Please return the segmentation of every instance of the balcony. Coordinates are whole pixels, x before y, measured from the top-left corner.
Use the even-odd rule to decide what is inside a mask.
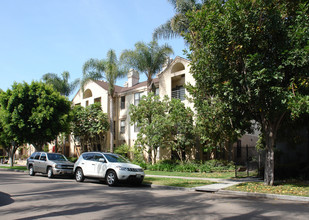
[[[182,101],[185,100],[185,88],[182,86],[178,87],[176,87],[176,88],[172,90],[172,98],[179,99]]]

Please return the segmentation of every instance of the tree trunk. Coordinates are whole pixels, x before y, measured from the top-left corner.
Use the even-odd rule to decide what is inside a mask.
[[[13,146],[12,145],[9,149],[8,154],[9,152],[9,159],[10,167],[13,167],[14,163],[14,157],[15,153],[18,148],[19,147]]]
[[[274,183],[274,149],[275,145],[276,131],[273,130],[270,125],[270,127],[266,129],[264,135],[265,135],[266,149],[265,161],[264,180],[264,184],[272,186]]]
[[[114,120],[113,107],[113,98],[114,97],[110,96],[110,152],[113,152],[114,142],[114,123],[113,118]]]

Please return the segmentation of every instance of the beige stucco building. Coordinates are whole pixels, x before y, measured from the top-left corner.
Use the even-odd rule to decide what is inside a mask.
[[[147,94],[147,81],[141,82],[139,81],[140,77],[138,72],[134,70],[130,70],[127,75],[128,80],[123,87],[119,86],[115,86],[114,113],[114,123],[115,127],[114,144],[114,148],[125,143],[130,146],[133,146],[137,138],[138,128],[134,125],[130,124],[129,106],[132,104],[137,105],[141,97]],[[195,85],[195,81],[190,71],[190,61],[186,59],[177,56],[174,60],[168,60],[162,71],[153,79],[152,86],[154,92],[162,97],[166,95],[171,98],[177,98],[182,100],[185,104],[193,109],[193,103],[191,103],[184,97],[189,96],[183,85],[188,84]],[[104,112],[109,114],[109,108],[108,83],[103,81],[90,81],[84,88],[84,92],[78,91],[72,101],[73,105],[87,106],[99,101]],[[257,140],[257,135],[245,135],[237,145],[254,147]],[[68,156],[78,155],[78,143],[70,142],[70,152]],[[101,146],[100,150],[105,151],[109,150],[110,137],[108,132],[105,142],[107,146]],[[170,158],[170,152],[165,151],[161,151],[158,156],[160,158]],[[239,154],[237,146],[235,142],[233,153],[235,156]],[[196,152],[200,154],[196,156],[201,159],[203,153],[197,150]]]

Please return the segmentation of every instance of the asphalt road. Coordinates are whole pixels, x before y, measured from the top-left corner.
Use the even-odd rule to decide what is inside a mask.
[[[222,195],[191,191],[167,190],[153,189],[146,187],[137,187],[123,186],[111,187],[93,180],[87,180],[83,183],[77,183],[74,179],[64,178],[49,179],[45,176],[38,175],[31,177],[23,173],[0,170],[0,219],[93,219],[207,219],[300,219],[308,219],[309,213],[309,203],[279,200],[262,199],[241,197],[234,195]]]

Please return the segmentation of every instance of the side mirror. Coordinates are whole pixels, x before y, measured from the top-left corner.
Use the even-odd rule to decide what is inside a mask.
[[[100,157],[99,162],[101,162],[105,163],[107,161],[103,158],[101,158]]]

